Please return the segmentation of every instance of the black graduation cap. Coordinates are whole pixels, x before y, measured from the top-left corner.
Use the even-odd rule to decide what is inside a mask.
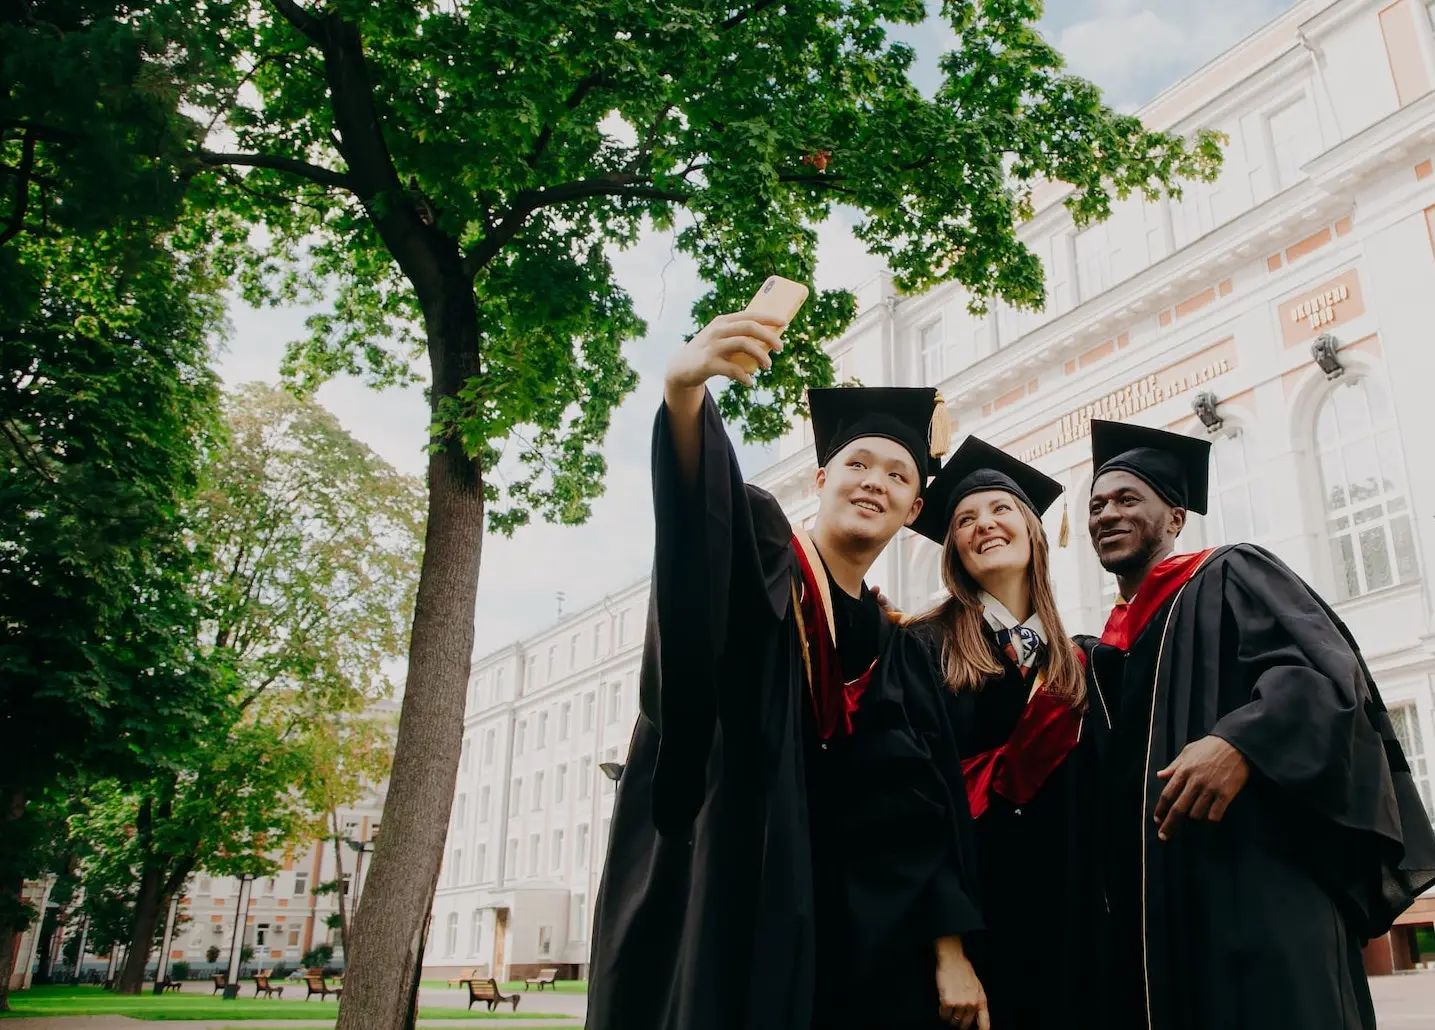
[[[1040,517],[1063,491],[1060,483],[1003,451],[974,436],[969,435],[926,490],[924,508],[910,528],[939,544],[945,543],[951,519],[957,507],[966,496],[976,492],[997,489],[1008,491]]]
[[[824,467],[836,452],[854,440],[864,437],[883,437],[899,443],[912,455],[923,481],[936,472],[949,443],[950,429],[945,406],[936,390],[931,388],[834,387],[809,390],[807,394],[819,467]]]
[[[1203,514],[1207,512],[1210,441],[1167,431],[1117,422],[1092,419],[1091,424],[1093,463],[1095,470],[1093,485],[1104,472],[1124,469],[1145,481],[1169,504]]]

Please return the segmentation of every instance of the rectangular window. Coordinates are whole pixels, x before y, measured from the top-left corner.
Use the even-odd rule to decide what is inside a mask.
[[[541,838],[539,834],[535,833],[530,835],[529,842],[529,876],[535,876],[538,874],[541,862]]]
[[[547,660],[547,670],[546,675],[548,680],[552,680],[554,676],[556,668],[557,644],[548,647]]]
[[[491,791],[488,786],[484,786],[480,791],[479,819],[480,823],[486,823],[489,818],[491,795]]]
[[[570,641],[569,669],[570,673],[578,668],[578,654],[579,650],[580,634],[575,633],[571,636]]]
[[[602,645],[603,625],[600,623],[593,627],[592,639],[593,657],[596,661],[602,654]]]
[[[298,929],[289,931],[287,943],[289,947],[298,947],[300,940],[300,932]]]
[[[585,823],[578,826],[575,843],[575,861],[579,868],[586,868],[588,864],[589,840],[589,825]]]
[[[567,764],[562,764],[557,769],[554,792],[554,797],[555,803],[562,803],[565,799]]]
[[[537,721],[536,739],[535,748],[541,750],[546,746],[546,741],[548,717],[547,711],[539,713]]]
[[[551,847],[551,868],[555,871],[559,871],[562,865],[564,838],[564,831],[561,829],[553,831]]]
[[[571,724],[572,702],[565,702],[560,706],[559,719],[559,740],[565,740],[569,739]]]
[[[495,754],[496,740],[496,733],[494,729],[488,729],[485,734],[484,753],[484,764],[488,765],[492,764]]]
[[[460,794],[456,799],[454,807],[453,823],[456,830],[462,830],[465,828],[467,813],[467,800],[466,795]]]
[[[505,875],[510,878],[517,875],[519,843],[517,839],[510,839],[507,843],[507,852],[505,862]]]
[[[590,731],[594,728],[595,706],[595,694],[591,691],[585,695],[583,705],[583,723],[582,727],[584,732]]]
[[[517,812],[521,806],[522,790],[522,778],[518,777],[513,780],[511,784],[510,805],[510,811]]]
[[[591,788],[593,772],[592,758],[584,756],[580,761],[580,767],[578,786],[578,795],[580,799],[588,799],[591,795]]]
[[[537,686],[536,679],[537,659],[537,655],[529,655],[525,662],[525,677],[524,689],[530,691]]]
[[[308,879],[309,875],[307,871],[296,871],[295,875],[293,892],[294,896],[302,896],[307,894],[309,889]]]
[[[619,613],[618,622],[618,644],[620,647],[625,645],[627,640],[627,634],[629,611],[626,609]]]
[[[481,882],[486,879],[486,845],[480,844],[477,848],[475,863],[475,877],[476,881]]]
[[[539,955],[545,957],[552,955],[553,935],[553,928],[550,926],[539,926]]]
[[[539,771],[535,774],[534,788],[532,794],[532,811],[541,811],[543,800],[545,772]]]
[[[460,880],[463,855],[462,849],[454,849],[451,855],[448,880],[450,886],[456,885]]]
[[[622,690],[621,683],[613,683],[609,688],[608,724],[618,723],[622,714]]]
[[[1416,786],[1429,817],[1435,818],[1435,806],[1432,802],[1432,794],[1418,710],[1412,702],[1389,707],[1389,714],[1396,737],[1402,748]]]
[[[942,323],[940,318],[920,328],[918,332],[922,377],[922,382],[930,384],[939,383],[945,376]]]
[[[1281,191],[1293,185],[1302,177],[1300,169],[1320,152],[1319,130],[1309,103],[1303,96],[1272,113],[1268,118],[1268,129],[1274,166],[1274,190]]]
[[[515,736],[514,751],[515,757],[523,755],[525,749],[526,731],[526,720],[521,720],[516,724],[515,731]]]
[[[256,925],[254,941],[256,948],[263,948],[268,945],[269,924],[260,923]]]
[[[494,699],[496,703],[505,700],[504,692],[505,684],[505,669],[501,667],[496,670],[494,678]]]
[[[575,940],[587,940],[588,936],[586,894],[574,894],[571,902],[570,925],[569,936]]]

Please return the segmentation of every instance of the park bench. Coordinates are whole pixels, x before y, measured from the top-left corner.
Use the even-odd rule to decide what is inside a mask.
[[[227,974],[212,974],[211,978],[213,985],[213,989],[212,994],[218,993],[227,987]]]
[[[541,992],[545,986],[556,986],[557,967],[540,969],[538,975],[525,980],[525,991],[532,986],[536,986]]]
[[[271,985],[269,974],[255,974],[254,979],[256,999],[261,993],[267,998],[277,994],[282,1001],[283,985]]]
[[[494,1011],[500,1002],[510,1002],[515,1013],[520,1002],[520,996],[516,994],[505,996],[501,994],[497,981],[493,979],[483,980],[473,979],[468,981],[469,999],[468,1007],[470,1011],[475,1001],[485,1002],[489,1011]]]
[[[448,979],[447,983],[449,987],[460,987],[479,977],[479,969],[476,967],[470,970],[465,974]]]
[[[307,987],[306,1002],[313,994],[319,994],[322,1000],[331,994],[338,998],[342,995],[342,987],[329,987],[326,982],[322,973],[314,972],[305,973],[304,979]]]
[[[182,985],[182,981],[171,979],[167,979],[159,983],[160,993],[167,991],[180,991]]]

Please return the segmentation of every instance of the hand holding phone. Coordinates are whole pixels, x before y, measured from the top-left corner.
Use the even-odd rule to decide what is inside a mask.
[[[791,322],[809,295],[809,287],[779,276],[773,275],[768,277],[744,309],[745,314],[779,322],[785,326]],[[759,363],[756,358],[748,354],[735,354],[732,360],[750,374],[756,371]]]

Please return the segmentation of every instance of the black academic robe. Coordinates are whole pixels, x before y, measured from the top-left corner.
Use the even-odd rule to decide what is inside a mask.
[[[1086,638],[1093,703],[1110,707],[1114,730],[1100,745],[1108,779],[1103,789],[1109,896],[1113,914],[1111,993],[1113,1030],[1266,1030],[1273,1027],[1327,1030],[1376,1027],[1360,951],[1363,941],[1385,932],[1418,893],[1435,882],[1435,839],[1375,684],[1346,626],[1303,581],[1267,551],[1245,544],[1215,550],[1151,616],[1124,650]],[[1229,741],[1248,759],[1253,774],[1220,823],[1189,822],[1168,842],[1159,841],[1152,812],[1165,783],[1155,777],[1186,745],[1210,733]]]
[[[808,693],[793,589],[801,582],[789,524],[772,496],[744,484],[714,403],[704,406],[699,486],[684,490],[673,456],[664,408],[656,422],[653,452],[656,534],[653,586],[640,683],[640,711],[616,799],[607,859],[596,903],[587,1026],[592,1030],[790,1030],[809,1027],[936,1027],[933,941],[939,936],[971,932],[980,921],[963,874],[961,770],[923,654],[884,621],[879,630],[879,659],[848,736],[819,742]]]
[[[1004,1030],[1046,1030],[1050,1028],[1105,1030],[1102,940],[1106,925],[1099,861],[1100,852],[1095,803],[1098,772],[1090,735],[1084,725],[1076,745],[1030,800],[1017,804],[995,792],[988,795],[987,807],[975,821],[979,897],[986,932],[972,956],[988,997],[992,1026]],[[1003,670],[977,690],[945,691],[949,718],[962,757],[975,756],[1006,744],[1028,703],[1032,683],[998,644],[994,632],[984,627],[988,648]],[[940,663],[941,635],[933,625],[919,626],[935,663]]]

